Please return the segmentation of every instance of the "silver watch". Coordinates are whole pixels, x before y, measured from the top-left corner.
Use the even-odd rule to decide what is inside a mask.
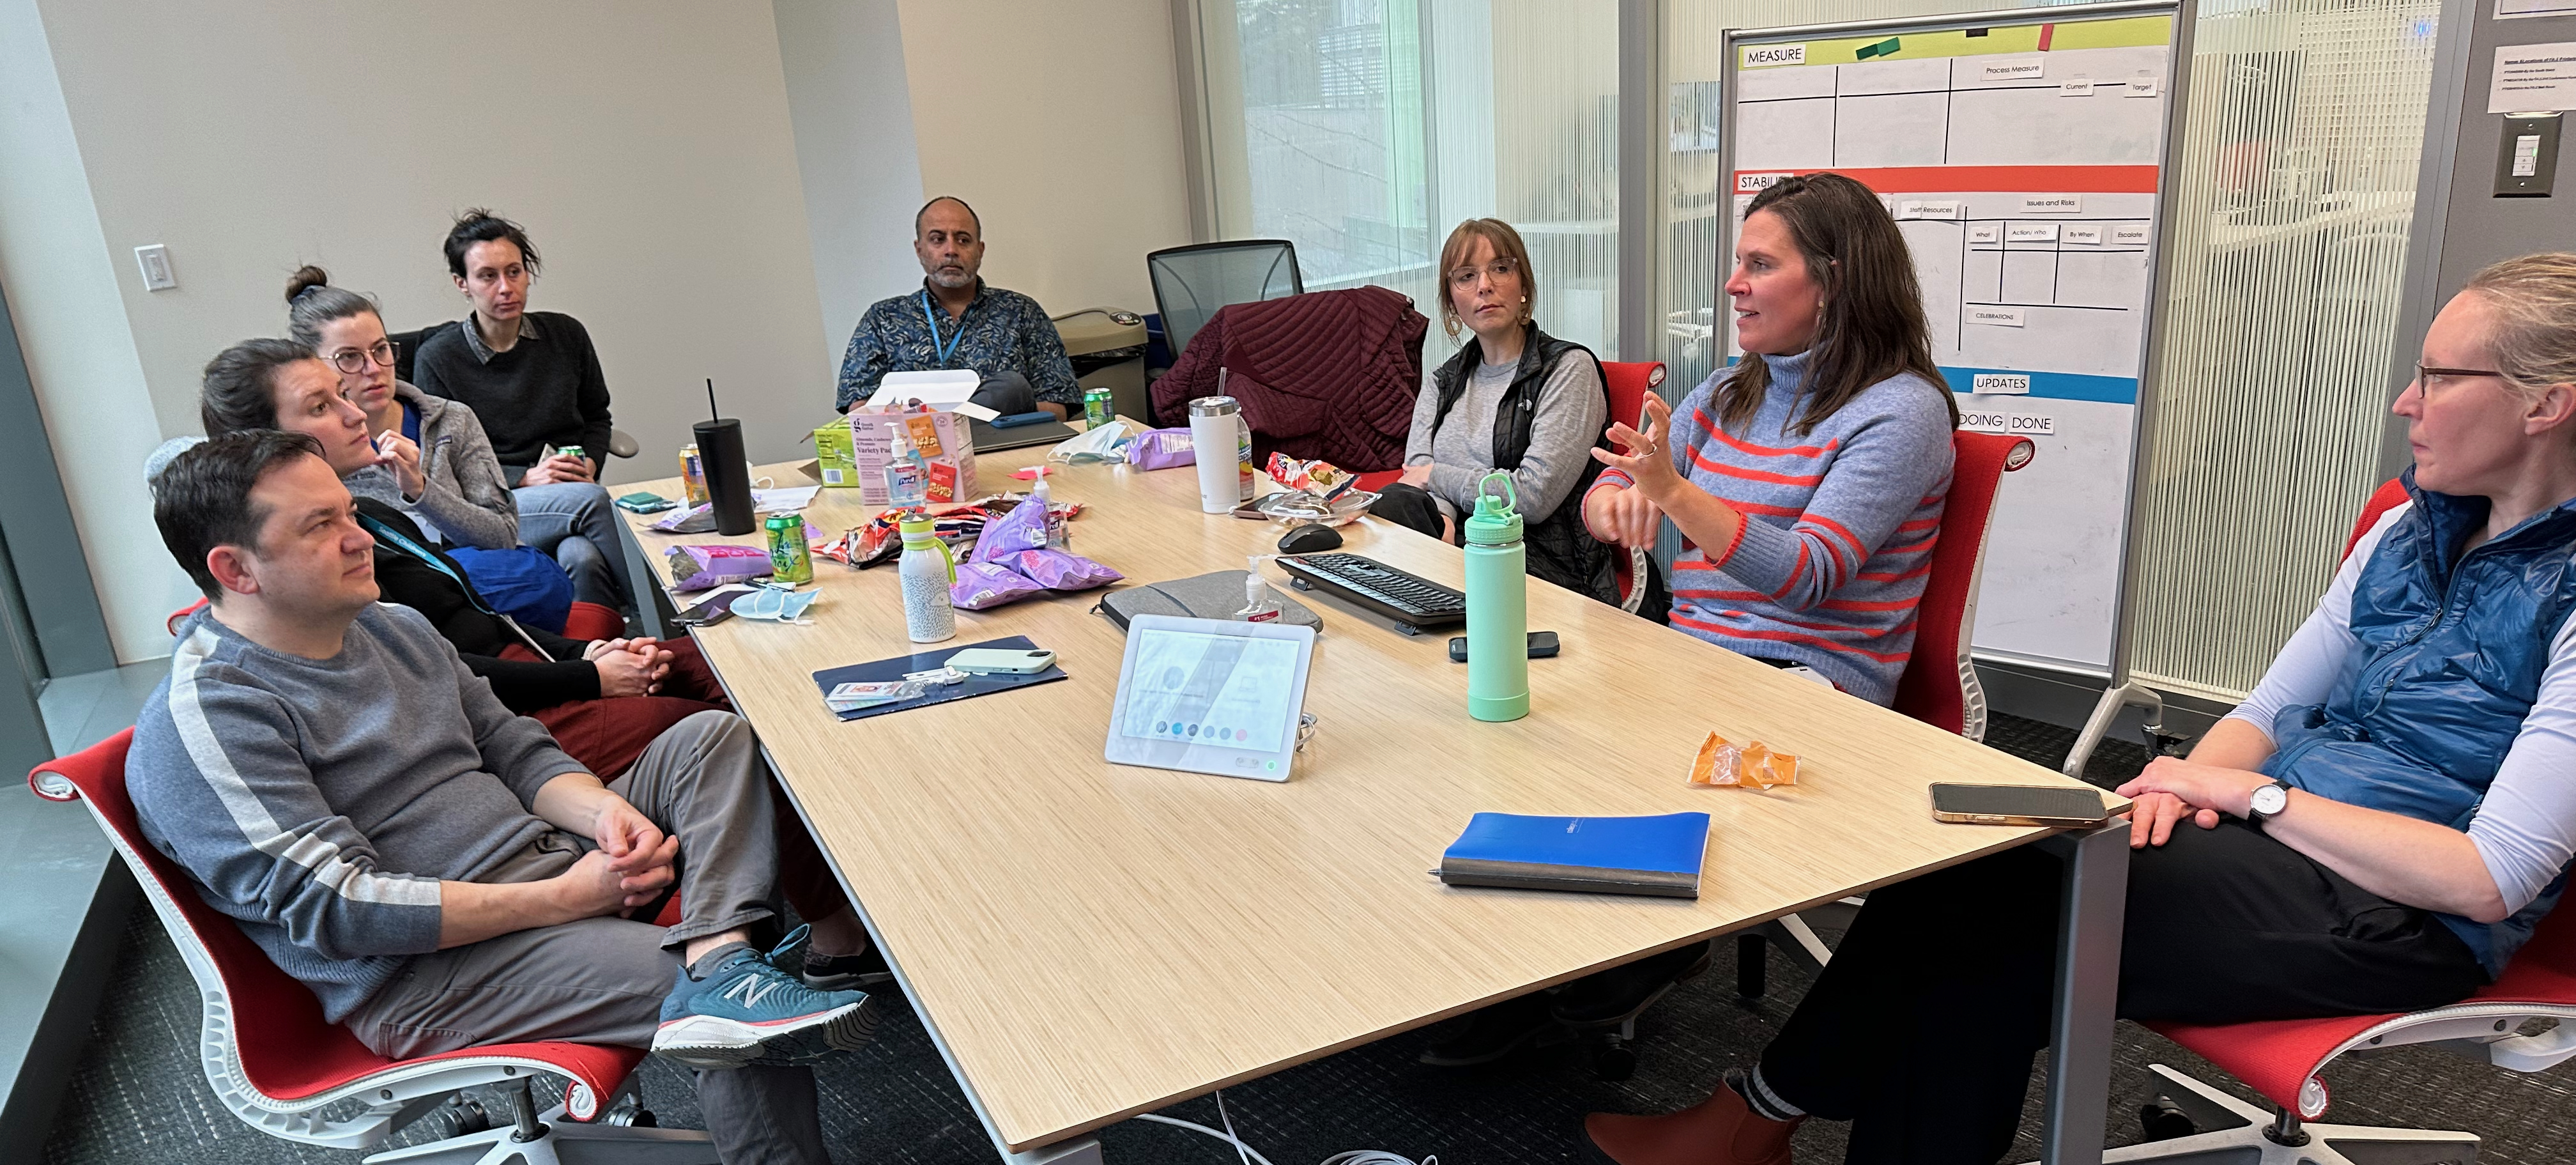
[[[2291,785],[2283,780],[2276,779],[2271,782],[2254,790],[2251,795],[2247,821],[2260,825],[2285,810]]]

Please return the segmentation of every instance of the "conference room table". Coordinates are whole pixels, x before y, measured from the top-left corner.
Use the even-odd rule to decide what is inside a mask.
[[[1124,646],[1121,628],[1092,609],[1103,593],[1051,594],[985,612],[958,611],[956,639],[933,647],[909,642],[892,562],[860,571],[818,558],[807,625],[733,619],[693,632],[896,972],[899,983],[1006,1161],[1099,1162],[1099,1127],[1594,972],[2025,843],[2055,845],[2067,858],[2044,1155],[2056,1163],[2101,1160],[2127,854],[2125,816],[2086,831],[1935,823],[1926,786],[1943,781],[2075,786],[2059,774],[1532,578],[1528,625],[1560,633],[1562,655],[1530,662],[1531,714],[1508,724],[1466,715],[1466,668],[1448,660],[1445,632],[1411,637],[1356,607],[1288,586],[1274,562],[1264,575],[1322,616],[1304,707],[1319,723],[1284,784],[1110,764],[1102,756]],[[1712,817],[1701,890],[1694,900],[1443,886],[1429,871],[1476,811],[1607,817],[1697,810]],[[1200,511],[1194,470],[1059,465],[1052,495],[1081,505],[1070,547],[1144,584],[1246,566],[1247,555],[1274,553],[1281,526]],[[1070,679],[845,723],[824,708],[815,671],[1021,635],[1052,651]],[[1689,786],[1691,763],[1710,732],[1801,756],[1797,784],[1764,790]],[[1371,517],[1344,528],[1347,549],[1453,587],[1464,585],[1460,549]],[[660,535],[630,514],[628,554],[640,581],[667,588],[666,548],[683,543],[759,543],[763,535]],[[874,514],[853,489],[824,489],[803,514],[817,537],[861,525]],[[1043,445],[979,458],[980,492],[1027,488],[1006,474],[1046,460]],[[781,487],[814,481],[791,462],[755,470]],[[677,478],[618,487],[681,496]]]

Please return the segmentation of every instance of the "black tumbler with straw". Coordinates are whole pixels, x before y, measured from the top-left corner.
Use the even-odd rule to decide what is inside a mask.
[[[757,526],[740,421],[719,416],[711,377],[707,381],[711,421],[695,423],[694,429],[717,532],[724,535],[751,534]]]

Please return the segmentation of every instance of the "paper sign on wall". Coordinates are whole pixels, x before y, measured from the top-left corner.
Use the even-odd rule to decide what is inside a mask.
[[[2020,436],[2054,435],[2054,418],[2049,416],[2009,413],[1994,411],[1962,410],[1959,428],[1963,431]]]
[[[1982,325],[2020,328],[2026,325],[2026,315],[2024,309],[1989,306],[1972,306],[1966,308],[1966,323]]]
[[[2489,114],[2576,110],[2576,42],[2503,46],[2497,48],[2488,101]]]

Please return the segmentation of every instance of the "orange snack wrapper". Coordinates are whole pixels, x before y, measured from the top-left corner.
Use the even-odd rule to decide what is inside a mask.
[[[1793,754],[1775,752],[1756,740],[1739,748],[1713,731],[1699,750],[1688,781],[1689,785],[1705,787],[1758,787],[1766,790],[1776,786],[1796,786],[1800,760]]]

